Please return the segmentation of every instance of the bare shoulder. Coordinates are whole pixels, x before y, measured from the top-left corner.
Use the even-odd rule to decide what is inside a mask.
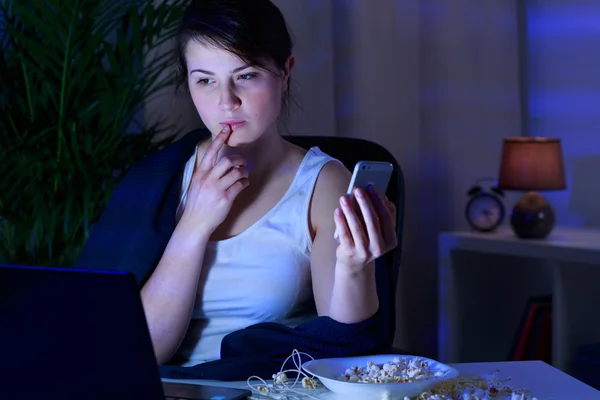
[[[308,151],[304,148],[291,143],[287,142],[287,152],[288,156],[286,158],[288,163],[296,164],[299,166],[304,158],[307,152]]]
[[[317,179],[315,190],[315,194],[326,197],[335,195],[336,201],[339,196],[344,195],[351,178],[351,173],[342,163],[330,161],[324,165]]]
[[[324,223],[328,229],[334,225],[333,218],[333,212],[339,205],[339,200],[341,196],[345,195],[351,178],[351,173],[345,166],[337,162],[328,162],[322,169],[317,179],[311,203],[311,226],[313,233],[324,227]]]

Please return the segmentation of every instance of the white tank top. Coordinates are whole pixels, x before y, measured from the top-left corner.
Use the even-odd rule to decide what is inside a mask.
[[[312,147],[305,155],[288,190],[278,203],[259,220],[237,236],[217,242],[209,242],[206,251],[191,324],[174,360],[180,365],[189,366],[220,358],[220,343],[227,334],[261,322],[275,322],[290,326],[294,326],[315,316],[311,279],[310,259],[312,240],[309,225],[309,210],[311,198],[318,175],[325,164],[331,161],[340,162],[322,152],[318,147]],[[183,177],[181,202],[183,202],[194,170],[195,153],[186,164]]]

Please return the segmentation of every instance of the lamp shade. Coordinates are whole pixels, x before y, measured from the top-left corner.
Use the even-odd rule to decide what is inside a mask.
[[[560,139],[539,137],[512,137],[504,139],[499,173],[498,186],[503,189],[512,190],[541,191],[546,190],[561,190],[566,188],[563,158]]]

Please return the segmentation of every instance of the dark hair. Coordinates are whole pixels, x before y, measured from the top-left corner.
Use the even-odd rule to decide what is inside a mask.
[[[237,56],[246,63],[266,69],[265,60],[272,61],[279,70],[283,69],[292,52],[293,42],[285,20],[280,10],[269,0],[192,0],[185,12],[181,22],[177,39],[177,45],[178,87],[185,83],[188,74],[185,53],[187,44],[192,40],[217,46],[226,50]],[[282,112],[289,113],[290,89],[290,81],[283,99]]]

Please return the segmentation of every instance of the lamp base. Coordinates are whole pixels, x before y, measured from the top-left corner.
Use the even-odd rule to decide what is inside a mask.
[[[514,232],[519,238],[528,239],[545,239],[551,232],[555,223],[555,217],[553,209],[547,201],[537,192],[532,191],[525,194],[516,204],[513,209],[511,217],[511,225]]]

